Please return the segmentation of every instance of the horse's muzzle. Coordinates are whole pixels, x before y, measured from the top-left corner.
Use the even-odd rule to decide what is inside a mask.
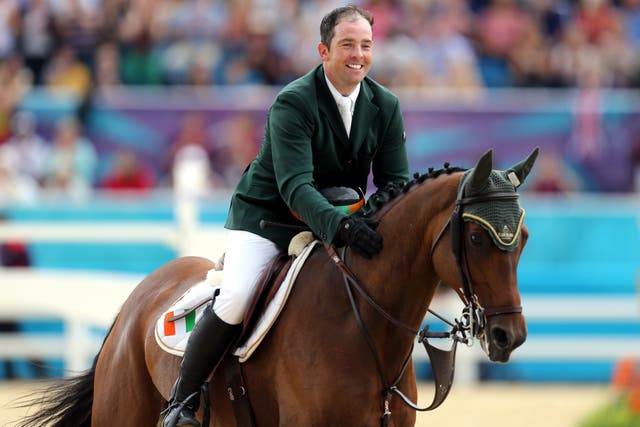
[[[506,314],[490,317],[487,323],[486,336],[484,345],[486,353],[491,361],[498,362],[507,362],[513,350],[523,344],[526,339],[527,333],[526,325],[524,318],[521,314]]]

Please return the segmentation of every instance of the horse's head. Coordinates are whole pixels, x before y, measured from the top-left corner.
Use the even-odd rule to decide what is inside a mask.
[[[449,223],[450,245],[441,244],[439,250],[449,252],[445,255],[441,252],[435,267],[439,276],[462,297],[466,304],[465,314],[475,336],[479,338],[486,353],[492,361],[507,362],[512,351],[525,341],[527,332],[517,285],[517,265],[528,236],[527,230],[523,223],[524,213],[518,202],[517,189],[525,179],[534,163],[538,153],[537,148],[523,161],[504,171],[492,170],[492,151],[487,152],[474,167],[463,174],[459,184],[455,207]],[[450,257],[451,249],[456,257]]]

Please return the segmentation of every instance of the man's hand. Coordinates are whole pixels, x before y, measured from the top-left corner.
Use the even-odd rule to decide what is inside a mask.
[[[337,233],[337,239],[336,246],[342,246],[347,245],[364,257],[370,259],[381,251],[383,242],[382,236],[374,229],[378,226],[378,221],[366,218],[352,217],[348,217],[340,223]]]

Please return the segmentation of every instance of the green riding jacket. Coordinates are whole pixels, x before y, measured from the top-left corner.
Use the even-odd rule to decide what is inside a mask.
[[[262,219],[279,223],[301,225],[291,212],[295,212],[312,230],[316,236],[329,243],[333,242],[339,224],[346,215],[330,204],[316,189],[332,186],[342,186],[366,190],[368,175],[372,169],[374,186],[381,188],[390,182],[406,182],[409,176],[404,127],[398,99],[394,94],[368,77],[364,79],[355,106],[350,137],[346,133],[336,103],[326,83],[321,64],[306,75],[292,82],[282,89],[269,110],[260,152],[244,172],[232,197],[226,228],[236,230],[245,230],[268,238],[285,251],[296,231],[280,228],[260,229],[259,224]]]

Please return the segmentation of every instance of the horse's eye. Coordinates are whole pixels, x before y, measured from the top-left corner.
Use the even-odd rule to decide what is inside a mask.
[[[469,237],[471,242],[475,245],[478,246],[482,244],[482,238],[481,234],[476,232],[472,232]]]

